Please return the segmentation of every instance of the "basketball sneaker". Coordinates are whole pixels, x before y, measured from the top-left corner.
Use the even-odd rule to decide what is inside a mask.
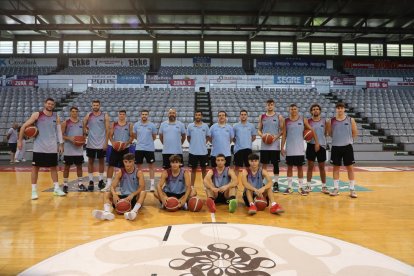
[[[325,194],[330,194],[330,193],[327,187],[326,186],[321,188],[321,192]]]
[[[254,204],[252,205],[248,208],[248,213],[249,215],[253,215],[257,213],[257,208]]]
[[[298,188],[298,193],[303,196],[307,196],[308,194],[308,192],[303,188]]]
[[[83,192],[87,191],[87,189],[84,184],[78,184],[78,191]]]
[[[208,197],[206,200],[206,204],[208,209],[210,213],[215,213],[216,211],[216,206],[214,200],[212,198]]]
[[[93,181],[89,181],[88,190],[92,192],[94,189],[94,182]]]
[[[234,213],[236,211],[237,207],[238,204],[237,199],[233,199],[229,200],[229,205],[228,203],[229,208],[229,212],[232,213]]]
[[[287,187],[283,193],[285,195],[292,194],[293,193],[293,189],[289,187],[288,188]]]
[[[354,189],[353,191],[351,188],[350,193],[350,195],[348,195],[352,198],[357,198],[358,197]]]
[[[125,212],[124,214],[124,218],[127,220],[135,220],[136,216],[137,218],[137,213],[133,211],[129,211],[131,212]]]
[[[93,217],[100,220],[113,220],[115,217],[113,213],[107,211],[99,210],[93,210],[92,213]]]
[[[338,188],[334,188],[332,192],[330,192],[330,196],[338,196],[339,194],[339,189]]]
[[[37,200],[38,199],[38,195],[36,190],[33,190],[31,195],[31,199],[33,200]]]
[[[110,190],[110,186],[106,185],[108,186],[106,186],[102,189],[99,191],[104,192],[109,192]]]
[[[67,194],[68,192],[68,185],[64,185],[63,188],[63,192]]]
[[[155,184],[150,184],[150,192],[154,192],[155,190]]]
[[[56,196],[66,196],[66,193],[65,193],[59,188],[56,189],[55,188],[53,194]]]
[[[312,191],[312,187],[310,185],[306,185],[305,190],[308,194],[309,193]]]
[[[16,158],[15,163],[17,163],[21,162],[21,161],[17,159]]]
[[[273,185],[272,190],[274,193],[278,193],[279,191],[279,187],[278,182],[274,182]]]
[[[99,180],[98,184],[98,188],[100,189],[104,189],[105,188],[105,184],[103,180]]]
[[[271,212],[269,213],[275,214],[279,214],[284,212],[283,208],[278,204],[276,203],[275,205],[271,206],[269,211]]]

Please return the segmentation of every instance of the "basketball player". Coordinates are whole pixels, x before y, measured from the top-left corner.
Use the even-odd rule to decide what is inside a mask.
[[[112,148],[109,158],[108,166],[107,171],[107,184],[103,190],[104,192],[109,191],[112,183],[112,179],[114,172],[114,167],[121,168],[123,167],[123,156],[129,152],[129,146],[132,142],[134,138],[133,132],[133,128],[131,123],[127,122],[126,117],[126,110],[119,110],[118,115],[118,121],[113,123],[109,133],[109,139],[112,145],[115,141],[124,142],[124,147],[119,151],[117,151]]]
[[[206,192],[207,197],[206,204],[210,212],[211,213],[215,213],[216,209],[215,203],[224,203],[228,204],[229,212],[234,213],[237,208],[237,201],[236,197],[238,181],[235,173],[229,166],[225,167],[226,160],[224,154],[218,154],[216,157],[216,167],[211,169],[207,174],[204,179],[204,185]]]
[[[139,210],[143,205],[146,195],[144,177],[142,172],[134,166],[134,154],[128,153],[123,156],[123,161],[124,167],[116,173],[115,177],[111,185],[110,190],[104,194],[104,210],[94,210],[91,215],[100,220],[113,220],[115,217],[111,211],[111,207],[115,208],[115,204],[122,199],[129,201],[134,208],[130,211],[124,213],[124,218],[131,221],[135,219]],[[120,194],[118,194],[116,190],[119,185]]]
[[[169,158],[169,162],[172,167],[163,171],[161,175],[160,180],[156,189],[154,195],[160,202],[162,207],[166,205],[167,197],[175,197],[179,202],[179,208],[186,209],[187,205],[186,203],[189,198],[196,195],[195,189],[191,189],[190,173],[183,168],[182,167],[182,160],[180,155],[171,155]]]
[[[84,161],[83,154],[83,146],[76,146],[74,143],[74,136],[83,136],[83,122],[78,118],[79,110],[77,107],[73,106],[70,109],[70,118],[63,122],[61,125],[64,142],[64,170],[63,174],[64,182],[63,190],[66,194],[68,191],[68,182],[69,172],[71,165],[75,165],[77,173],[78,181],[78,191],[87,191],[83,183],[82,170],[82,165]]]
[[[289,108],[289,117],[285,119],[282,140],[282,155],[286,156],[287,170],[287,176],[288,186],[284,192],[284,196],[293,193],[292,185],[293,179],[293,166],[297,167],[298,175],[298,193],[305,197],[308,193],[303,186],[303,166],[305,163],[305,159],[304,155],[305,151],[304,144],[303,133],[305,129],[309,129],[314,132],[307,120],[304,119],[298,112],[298,108],[296,104],[291,104]],[[318,138],[315,134],[315,151],[318,152],[320,147]],[[286,145],[286,151],[285,148],[285,143]]]
[[[10,164],[14,164],[15,162],[15,155],[17,148],[18,133],[17,128],[18,130],[18,125],[17,123],[13,123],[12,127],[7,131],[6,137],[8,141],[9,151],[10,149]]]
[[[357,195],[355,191],[355,181],[353,167],[354,161],[353,140],[357,137],[358,133],[357,126],[355,120],[345,114],[345,104],[341,102],[336,104],[336,116],[331,119],[328,125],[329,133],[332,138],[331,163],[333,166],[333,170],[334,188],[330,195],[335,196],[339,195],[339,174],[340,166],[343,165],[346,167],[348,175],[350,191],[350,198],[357,198]]]
[[[202,174],[202,180],[206,175],[206,168],[209,164],[207,147],[206,143],[211,140],[210,134],[210,130],[207,124],[202,121],[202,112],[197,110],[194,114],[195,121],[189,124],[187,128],[187,139],[189,143],[189,158],[188,165],[192,168],[191,173],[191,186],[194,187],[196,175],[197,166],[200,165]]]
[[[95,158],[97,158],[99,163],[99,179],[98,188],[101,189],[105,187],[103,179],[103,175],[105,167],[105,158],[108,141],[109,137],[110,119],[108,114],[100,110],[100,100],[92,100],[92,112],[86,115],[83,121],[84,129],[84,133],[88,133],[88,139],[86,147],[86,151],[88,159],[88,175],[89,181],[88,190],[93,192],[94,188],[94,183],[93,179],[94,165]]]
[[[273,195],[271,178],[266,170],[259,166],[259,156],[253,153],[248,156],[249,164],[249,168],[243,169],[241,177],[242,183],[245,188],[243,194],[243,199],[245,204],[248,208],[248,214],[253,215],[257,213],[257,209],[254,203],[254,198],[259,197],[266,198],[268,202],[271,202],[270,213],[275,214],[283,213],[284,211],[282,207],[276,202]],[[263,181],[265,179],[267,180],[266,185],[263,185]]]
[[[55,106],[55,101],[51,98],[47,98],[44,103],[44,107],[41,111],[32,113],[31,117],[24,123],[19,134],[19,139],[17,145],[20,150],[22,149],[22,141],[25,130],[28,126],[34,125],[38,128],[39,134],[34,138],[33,147],[33,155],[31,176],[32,186],[32,192],[31,199],[34,200],[38,199],[37,188],[38,172],[41,167],[46,167],[50,168],[51,176],[54,186],[54,195],[59,196],[64,196],[66,195],[59,187],[57,170],[58,154],[62,154],[64,149],[63,140],[60,123],[60,119],[56,112],[52,112]]]
[[[261,137],[266,134],[271,134],[273,137],[273,144],[265,144],[262,140],[261,144],[260,157],[260,162],[264,170],[268,169],[267,168],[267,164],[272,163],[273,167],[273,184],[272,188],[273,192],[279,192],[278,180],[279,176],[280,149],[279,137],[281,137],[283,128],[284,120],[283,116],[275,112],[275,103],[273,99],[268,99],[266,103],[266,113],[259,116],[258,131],[258,135]]]
[[[248,157],[252,152],[252,143],[256,138],[256,130],[253,124],[248,121],[248,112],[245,110],[240,110],[240,122],[235,124],[233,127],[234,131],[234,138],[233,140],[235,144],[234,147],[234,156],[235,172],[238,176],[240,167],[249,167]]]
[[[212,148],[211,153],[211,166],[216,168],[216,156],[221,153],[225,155],[226,161],[225,167],[229,167],[231,164],[231,143],[234,137],[234,131],[232,127],[227,122],[227,113],[224,111],[218,111],[218,123],[213,124],[210,128]]]
[[[133,128],[134,136],[137,141],[135,155],[135,162],[140,170],[143,163],[144,157],[148,165],[150,178],[150,191],[154,193],[155,187],[154,173],[155,151],[154,140],[156,139],[157,131],[155,124],[148,120],[149,114],[149,110],[141,110],[141,121],[135,123]]]
[[[326,186],[326,173],[325,168],[326,154],[326,150],[327,142],[326,144],[327,128],[327,123],[325,118],[321,118],[321,108],[319,104],[313,104],[310,108],[310,112],[312,117],[308,119],[309,125],[313,128],[319,142],[320,146],[319,151],[315,152],[315,141],[314,137],[307,145],[306,152],[307,166],[308,164],[307,173],[307,180],[306,191],[311,193],[311,182],[313,173],[314,163],[317,158],[320,175],[322,186],[321,192],[325,194],[330,194]]]
[[[169,158],[173,155],[179,155],[183,161],[182,143],[184,143],[186,136],[185,125],[181,122],[176,119],[176,109],[170,109],[168,113],[168,120],[161,123],[159,131],[159,138],[163,146],[162,154],[163,158],[163,168],[168,169],[171,167]]]

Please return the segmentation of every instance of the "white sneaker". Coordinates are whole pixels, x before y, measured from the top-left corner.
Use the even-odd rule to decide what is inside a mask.
[[[16,159],[15,162],[15,163],[19,163],[20,161]]]
[[[26,162],[26,159],[23,159],[20,161],[25,162]]]
[[[94,217],[99,220],[113,220],[115,217],[113,213],[107,211],[99,210],[93,210],[92,213],[93,217]]]
[[[38,199],[38,195],[36,190],[33,190],[32,192],[31,199],[33,200],[37,200]]]
[[[57,188],[56,190],[55,188],[53,194],[56,196],[66,196],[66,192],[65,194],[61,189],[62,188]]]
[[[110,186],[105,186],[104,188],[99,191],[103,192],[109,192],[110,190]]]
[[[155,190],[155,184],[150,184],[150,192],[154,192]]]
[[[126,212],[125,211],[124,216],[126,220],[135,220],[136,216],[137,218],[137,213],[133,211],[129,211],[131,212]]]

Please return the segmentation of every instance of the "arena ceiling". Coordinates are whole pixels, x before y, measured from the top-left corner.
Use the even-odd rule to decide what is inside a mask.
[[[209,36],[242,37],[249,39],[260,38],[268,39],[272,37],[291,37],[297,40],[312,38],[351,40],[362,38],[375,39],[386,41],[401,41],[414,39],[414,6],[412,0],[0,0],[0,30],[2,38],[13,38],[17,36],[36,35],[54,37],[60,37],[68,35],[96,35],[100,37],[109,37],[115,35],[140,35],[156,38],[176,36],[188,36],[204,38]]]

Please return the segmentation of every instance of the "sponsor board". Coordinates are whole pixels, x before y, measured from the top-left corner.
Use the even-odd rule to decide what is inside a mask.
[[[146,77],[145,83],[148,84],[169,84],[171,79],[173,79],[173,75],[170,74],[166,75],[151,75],[147,74]]]
[[[209,57],[193,57],[193,66],[196,67],[210,67],[211,65],[211,58]]]
[[[150,65],[150,60],[147,58],[69,58],[69,67],[146,67]]]
[[[349,75],[345,76],[331,76],[330,79],[332,81],[333,85],[356,85],[356,77],[352,75]]]
[[[8,66],[17,67],[24,67],[43,66],[57,66],[57,59],[55,58],[4,58],[0,58],[0,67]]]
[[[304,76],[304,83],[307,84],[329,84],[331,79],[329,76]]]
[[[33,86],[38,82],[32,79],[30,80],[22,79],[17,79],[15,80],[11,80],[11,85],[14,86]]]
[[[272,59],[271,58],[257,59],[255,60],[256,66],[257,67],[311,67],[326,68],[326,60],[319,60],[303,58],[300,57],[296,58],[284,58],[281,57]]]
[[[280,76],[274,75],[274,84],[290,84],[303,85],[304,83],[304,77],[302,76]]]
[[[414,69],[414,62],[410,61],[403,61],[381,60],[367,61],[349,60],[345,60],[344,64],[344,68],[350,68],[371,69]]]
[[[170,85],[173,86],[195,86],[195,80],[193,79],[173,79],[171,80],[170,81]]]
[[[369,88],[388,88],[388,82],[382,81],[367,81],[366,83],[366,87]]]
[[[117,83],[120,84],[144,84],[144,75],[117,75]]]

